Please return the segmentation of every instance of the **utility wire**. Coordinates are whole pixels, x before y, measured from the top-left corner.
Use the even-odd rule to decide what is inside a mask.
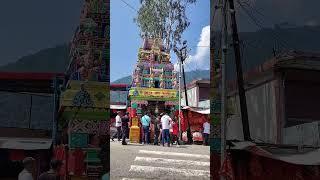
[[[249,17],[255,25],[261,29],[265,29],[265,26],[264,28],[261,21],[260,21],[251,13],[249,11],[242,3],[243,2],[239,2],[241,1],[239,0],[237,2],[245,13],[246,13],[247,17],[248,15]],[[274,31],[272,31],[272,33],[276,40],[280,40],[281,39],[282,41],[282,42],[280,41],[278,42],[282,44],[285,49],[285,47],[289,48],[290,47],[286,41],[280,38],[279,39],[279,35]],[[248,4],[249,3],[245,4],[251,9],[255,9],[251,7],[253,6],[248,5]],[[262,15],[262,13],[258,13]],[[257,9],[256,11],[258,11]]]
[[[139,11],[136,9],[131,5],[124,0],[121,0],[126,6],[137,12]]]
[[[251,5],[249,0],[240,2],[240,0],[239,1],[239,2],[245,4],[246,5],[253,10],[258,14],[263,17],[265,17],[265,15]]]

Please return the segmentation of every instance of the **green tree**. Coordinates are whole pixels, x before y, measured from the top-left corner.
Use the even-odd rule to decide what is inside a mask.
[[[189,4],[194,4],[197,0],[140,0],[141,6],[139,10],[136,18],[134,19],[141,31],[141,37],[157,38],[161,38],[163,40],[166,50],[169,52],[174,48],[182,44],[182,36],[183,32],[187,29],[190,23],[187,17],[186,10]]]

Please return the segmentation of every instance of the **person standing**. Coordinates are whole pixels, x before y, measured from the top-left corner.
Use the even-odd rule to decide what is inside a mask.
[[[125,115],[122,119],[122,145],[127,145],[126,140],[126,138],[128,130],[129,117],[129,113],[127,111]]]
[[[141,122],[143,129],[143,135],[144,135],[142,139],[143,141],[143,143],[148,144],[149,144],[149,136],[150,122],[151,120],[149,115],[148,117],[148,113],[144,113],[146,114],[141,118]]]
[[[116,121],[117,135],[118,141],[121,141],[121,133],[122,129],[121,128],[122,124],[122,120],[120,114],[121,116],[121,112],[119,110],[116,117]]]
[[[163,144],[163,147],[166,142],[169,148],[170,145],[170,124],[172,120],[168,115],[167,113],[161,113],[162,118],[161,116],[162,133],[162,146]]]
[[[158,115],[154,120],[154,124],[153,122],[154,126],[154,145],[159,145],[159,141],[160,127],[160,118]]]
[[[175,140],[178,146],[179,144],[180,146],[178,138],[178,132],[179,134],[178,130],[179,132],[178,127],[178,125],[175,120],[174,122],[173,120],[172,125],[172,145]]]
[[[26,157],[23,161],[23,163],[24,169],[20,172],[18,176],[18,180],[33,180],[32,172],[34,167],[34,163],[35,159],[31,157]]]
[[[49,171],[43,173],[39,176],[38,180],[60,180],[59,172],[63,164],[62,161],[58,160],[52,160],[50,163],[50,167],[51,167]]]
[[[203,134],[204,140],[203,144],[206,146],[210,145],[208,143],[210,131],[210,125],[207,119],[203,124]]]

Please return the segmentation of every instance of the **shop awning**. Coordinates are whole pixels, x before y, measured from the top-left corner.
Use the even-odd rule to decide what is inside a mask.
[[[127,106],[125,105],[110,105],[110,109],[123,110],[127,108]]]
[[[188,110],[201,114],[209,115],[210,113],[210,109],[198,109],[187,106],[186,106],[181,109]]]
[[[0,140],[0,148],[3,149],[7,149],[26,150],[43,150],[48,149],[51,147],[52,143],[52,139],[48,139],[32,138],[21,138],[1,137]]]

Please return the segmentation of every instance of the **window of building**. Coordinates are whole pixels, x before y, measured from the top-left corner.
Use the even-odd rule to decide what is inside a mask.
[[[155,60],[154,58],[154,60],[158,62],[159,60],[159,56],[158,55],[154,55]]]
[[[160,88],[160,84],[159,80],[155,80],[155,84],[154,82],[155,88]]]

